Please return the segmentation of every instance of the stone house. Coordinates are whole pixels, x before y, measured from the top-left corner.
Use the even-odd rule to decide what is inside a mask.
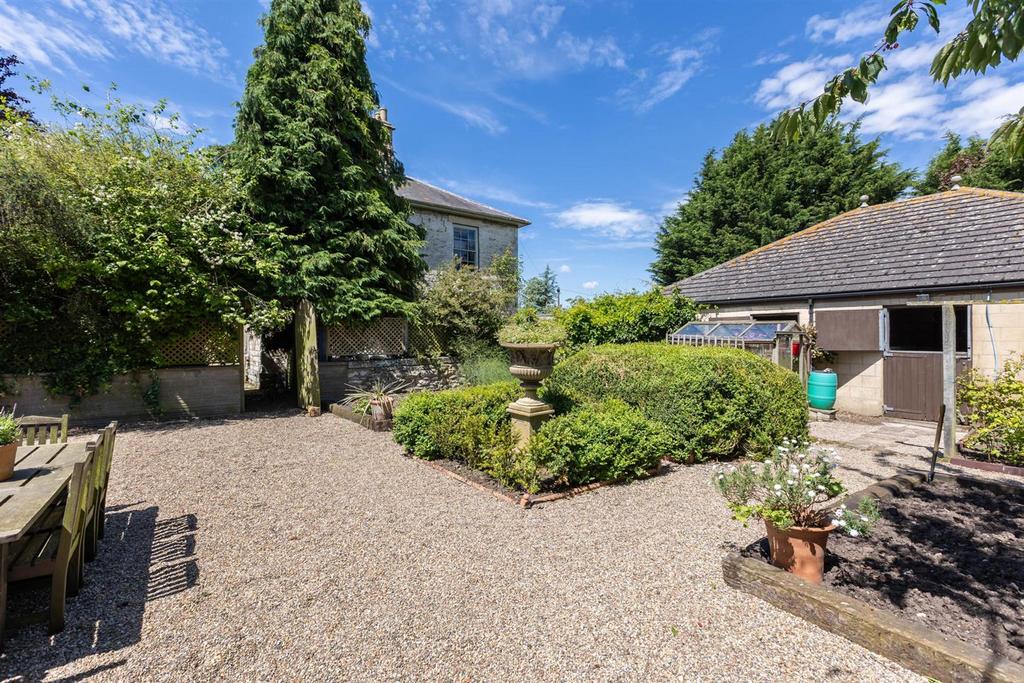
[[[431,270],[439,269],[457,257],[463,264],[477,267],[487,267],[495,257],[509,251],[518,255],[518,229],[530,224],[527,220],[464,197],[414,178],[407,178],[406,183],[398,189],[398,194],[407,200],[412,207],[411,222],[424,228],[427,235],[422,254]]]
[[[859,414],[936,421],[943,399],[942,304],[953,304],[955,319],[955,352],[957,373],[973,368],[992,374],[1012,354],[1024,354],[1024,194],[955,187],[951,191],[854,209],[667,287],[711,307],[705,317],[712,320],[793,320],[816,327],[818,348],[831,352],[832,360],[819,366],[833,369],[838,377],[837,409]]]

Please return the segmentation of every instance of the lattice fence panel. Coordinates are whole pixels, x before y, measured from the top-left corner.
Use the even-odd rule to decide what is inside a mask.
[[[230,365],[239,363],[239,341],[237,329],[227,328],[218,323],[210,322],[202,325],[189,334],[166,340],[157,344],[158,364],[162,367],[187,366]]]
[[[348,357],[403,356],[408,352],[408,326],[405,318],[382,318],[369,323],[355,323],[332,325],[327,328],[327,357],[336,358]]]

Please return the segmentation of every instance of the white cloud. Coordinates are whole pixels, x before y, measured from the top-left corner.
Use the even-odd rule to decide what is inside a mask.
[[[559,267],[559,273],[568,274],[566,273],[571,273],[572,271],[571,267],[567,264],[564,264]]]
[[[484,199],[534,208],[550,209],[554,206],[547,202],[527,198],[504,186],[476,180],[464,181],[452,179],[443,179],[440,184],[456,192]]]
[[[155,61],[180,67],[193,72],[208,75],[219,80],[230,80],[223,63],[228,54],[226,48],[203,28],[181,13],[176,6],[167,4],[166,0],[59,0],[61,5],[78,16],[76,20],[87,19],[129,49]]]
[[[595,289],[599,285],[599,281],[591,281],[587,281],[581,284],[584,289],[591,290]]]
[[[870,99],[863,105],[851,101],[846,104],[844,119],[862,117],[861,131],[866,134],[894,133],[903,138],[918,138],[937,133],[941,128],[940,115],[945,99],[943,93],[937,91],[929,77],[916,74],[902,80],[877,86],[872,90]]]
[[[556,214],[555,219],[558,225],[575,229],[594,232],[604,237],[621,240],[649,235],[653,232],[654,220],[650,215],[640,210],[613,201],[603,200],[596,200],[577,203],[573,206]]]
[[[942,122],[944,127],[968,135],[987,135],[1000,125],[1005,116],[1018,112],[1024,105],[1024,83],[1009,85],[1006,79],[998,76],[988,75],[975,80],[959,92],[957,98],[960,104],[945,113]]]
[[[653,52],[661,58],[661,64],[655,69],[642,69],[637,72],[633,83],[619,90],[616,94],[619,100],[625,103],[639,113],[644,113],[673,96],[690,80],[704,68],[704,56],[716,49],[716,39],[720,30],[713,28],[700,32],[691,46],[660,47]]]
[[[864,38],[881,38],[889,21],[888,9],[880,5],[866,5],[846,12],[836,17],[829,17],[821,15],[814,15],[806,23],[806,33],[814,42],[843,43]]]
[[[679,206],[688,203],[690,198],[690,193],[687,191],[663,203],[659,208],[660,215],[665,216],[673,214],[678,210]]]
[[[507,131],[507,127],[492,110],[483,105],[456,102],[446,98],[440,97],[410,89],[399,83],[385,77],[380,80],[403,93],[418,100],[459,117],[468,124],[492,135],[500,134]]]
[[[625,55],[612,38],[607,36],[599,38],[580,38],[570,34],[562,34],[557,41],[557,46],[565,57],[572,63],[580,67],[589,66],[606,66],[618,69],[625,68],[626,64]]]
[[[787,53],[767,53],[759,56],[753,63],[754,66],[772,65],[788,61],[790,57]]]
[[[112,53],[104,43],[93,36],[81,31],[65,18],[54,14],[48,14],[44,19],[30,12],[13,7],[4,0],[0,0],[0,47],[19,56],[26,63],[51,68],[61,73],[60,65],[74,67],[78,61],[75,55],[96,59],[112,58]]]
[[[777,110],[796,105],[821,93],[824,85],[839,70],[848,66],[853,59],[853,55],[846,54],[833,57],[814,56],[809,59],[788,64],[780,69],[772,76],[762,80],[754,97],[755,102],[770,110]]]

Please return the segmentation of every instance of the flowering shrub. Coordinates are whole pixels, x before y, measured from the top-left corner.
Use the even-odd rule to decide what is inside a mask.
[[[768,521],[781,531],[793,527],[825,527],[831,524],[853,536],[863,535],[879,517],[877,501],[866,495],[854,511],[842,505],[832,510],[828,503],[845,494],[846,489],[833,473],[839,458],[834,449],[809,446],[808,442],[785,439],[774,455],[756,467],[748,462],[737,466],[716,467],[714,481],[737,520],[745,523],[752,517]]]
[[[1024,465],[1024,357],[1010,357],[995,378],[991,379],[977,372],[973,372],[959,382],[959,402],[966,408],[963,417],[971,428],[971,432],[964,441],[966,447],[982,451],[990,460],[1004,462],[1014,465]]]

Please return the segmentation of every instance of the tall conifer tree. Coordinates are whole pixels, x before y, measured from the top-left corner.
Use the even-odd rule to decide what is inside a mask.
[[[901,195],[913,181],[914,173],[886,160],[886,153],[877,139],[861,142],[855,126],[832,121],[816,133],[786,144],[773,138],[769,126],[759,126],[751,133],[741,130],[719,156],[712,150],[706,156],[688,200],[662,221],[656,240],[657,257],[650,269],[659,284],[673,283],[858,206],[860,196],[867,193],[872,204],[890,201]]]
[[[308,299],[327,322],[349,319],[368,319],[405,310],[426,267],[418,252],[423,232],[406,221],[408,209],[395,190],[404,177],[402,167],[391,152],[389,127],[374,117],[380,102],[365,60],[370,22],[357,0],[274,0],[262,21],[266,43],[255,50],[236,122],[235,160],[245,177],[247,194],[259,219],[281,227],[287,236],[282,257],[285,271],[280,297],[293,304]]]

